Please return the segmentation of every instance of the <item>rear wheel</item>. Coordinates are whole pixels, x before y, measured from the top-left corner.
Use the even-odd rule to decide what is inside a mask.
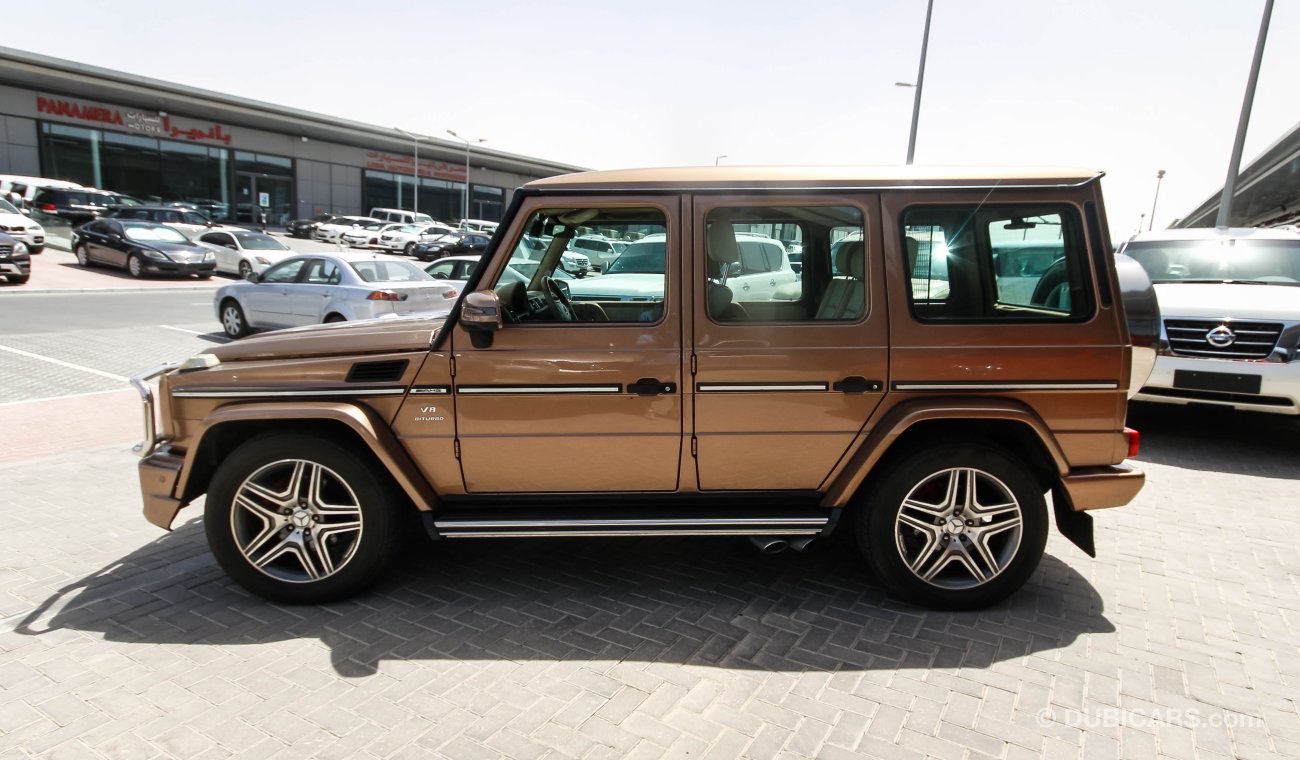
[[[223,330],[231,339],[238,339],[249,334],[251,329],[239,304],[231,298],[222,303],[220,314]]]
[[[209,544],[218,562],[235,581],[257,595],[282,603],[307,604],[335,601],[356,594],[377,579],[393,555],[399,530],[396,505],[402,501],[390,483],[344,447],[328,439],[298,434],[276,434],[250,440],[225,459],[215,473],[206,500],[204,522]]]
[[[888,471],[868,490],[863,518],[857,521],[859,545],[871,567],[887,590],[902,599],[938,609],[970,609],[988,606],[1018,590],[1034,572],[1044,552],[1048,525],[1043,491],[1025,465],[1013,454],[986,444],[971,442],[918,451],[888,465]]]

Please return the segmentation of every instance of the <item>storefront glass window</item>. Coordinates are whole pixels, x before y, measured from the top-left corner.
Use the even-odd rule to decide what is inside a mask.
[[[504,211],[504,188],[480,185],[476,184],[472,186],[472,199],[471,207],[473,211],[470,218],[492,221],[500,220]]]

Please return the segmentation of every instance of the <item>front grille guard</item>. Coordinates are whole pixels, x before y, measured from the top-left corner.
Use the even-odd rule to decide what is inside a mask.
[[[154,378],[164,374],[180,366],[180,362],[169,362],[155,367],[132,377],[130,383],[141,395],[143,410],[144,432],[144,439],[133,447],[132,451],[141,457],[146,457],[154,452],[161,440],[157,433],[157,425],[154,406],[154,394],[148,382]]]

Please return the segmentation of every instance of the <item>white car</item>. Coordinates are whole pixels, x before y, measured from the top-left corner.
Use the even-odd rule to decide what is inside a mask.
[[[630,243],[620,256],[598,277],[587,278],[570,283],[570,291],[574,300],[653,301],[663,300],[666,235],[656,232]],[[792,268],[784,248],[779,241],[769,237],[737,231],[735,235],[740,258],[720,279],[732,292],[736,302],[789,300],[798,297],[798,287],[789,287],[799,282],[799,276]]]
[[[340,237],[341,242],[351,247],[360,248],[369,248],[378,247],[381,235],[385,232],[402,226],[402,223],[382,222],[377,222],[360,227],[354,227],[343,232]]]
[[[244,230],[214,230],[198,236],[197,241],[215,252],[217,271],[237,275],[246,280],[252,272],[261,273],[269,267],[295,253],[279,240],[264,233]]]
[[[25,245],[29,253],[39,253],[45,248],[45,230],[40,224],[23,214],[13,205],[7,201],[0,199],[0,232],[9,235]]]
[[[352,216],[341,216],[328,223],[319,224],[314,231],[314,235],[317,239],[329,242],[338,242],[344,232],[381,221],[370,217]]]
[[[449,226],[441,223],[435,222],[403,225],[390,230],[380,236],[379,247],[387,251],[394,252],[400,251],[409,256],[413,254],[415,245],[424,237],[432,237],[454,232]]]
[[[1135,400],[1177,404],[1203,404],[1279,414],[1300,416],[1300,234],[1282,229],[1235,228],[1226,230],[1189,228],[1140,233],[1121,246],[1119,252],[1139,262],[1154,284],[1162,324],[1154,370]]]
[[[347,252],[302,254],[288,257],[259,275],[221,287],[213,298],[217,317],[228,337],[239,338],[257,329],[276,329],[304,325],[359,320],[418,313],[447,313],[454,303],[459,291],[435,279],[409,260],[384,254]]]
[[[603,271],[629,246],[627,241],[611,239],[601,235],[580,235],[571,240],[568,245],[568,250],[584,256],[588,259],[591,268]]]
[[[527,261],[540,261],[552,243],[553,238],[549,237],[535,238],[524,234],[512,258],[518,258]],[[591,269],[591,263],[587,256],[566,248],[561,255],[559,270],[567,273],[577,278],[583,278]]]

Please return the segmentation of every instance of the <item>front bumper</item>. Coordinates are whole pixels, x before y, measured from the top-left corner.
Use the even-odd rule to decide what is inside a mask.
[[[169,529],[176,514],[184,503],[172,495],[185,459],[171,452],[164,438],[158,435],[154,397],[149,381],[178,367],[180,363],[172,362],[154,367],[131,378],[131,384],[141,396],[144,428],[144,440],[132,448],[141,458],[138,468],[146,520],[165,529]]]
[[[1255,411],[1275,414],[1300,415],[1300,362],[1240,361],[1194,358],[1159,355],[1151,375],[1133,400],[1172,404],[1203,404],[1248,411]],[[1175,386],[1175,373],[1179,371],[1201,373],[1213,373],[1246,378],[1259,377],[1259,392],[1237,392],[1179,387]]]
[[[0,259],[0,275],[29,276],[31,269],[30,260],[25,257],[20,259],[16,258],[4,258]]]
[[[198,274],[215,272],[216,265],[215,261],[201,262],[180,262],[155,260],[145,258],[144,263],[144,271],[163,274]]]

